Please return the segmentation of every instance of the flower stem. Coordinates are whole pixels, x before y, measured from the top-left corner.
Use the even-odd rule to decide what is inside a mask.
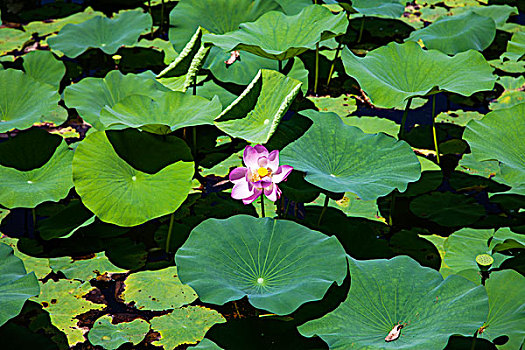
[[[365,18],[365,16],[362,17],[362,18],[359,34],[358,38],[357,43],[360,43],[361,41],[364,28]]]
[[[435,106],[436,96],[434,93],[433,97],[432,106],[432,126],[433,136],[436,154],[437,160],[437,164],[440,165],[440,155],[439,151],[438,142],[435,124]]]
[[[265,217],[265,213],[264,198],[264,194],[261,194],[261,202],[260,200],[261,206],[261,218],[264,218]]]
[[[174,213],[172,213],[170,217],[169,227],[168,229],[168,233],[166,241],[166,245],[165,250],[167,254],[169,251],[170,244],[172,235],[174,220]]]
[[[402,118],[401,127],[399,134],[399,139],[402,140],[404,139],[405,133],[405,126],[408,113],[412,101],[412,97],[408,99]]]
[[[315,66],[315,74],[314,91],[314,95],[317,95],[318,80],[319,74],[319,43],[317,43],[316,46]]]
[[[335,63],[342,48],[342,43],[340,42],[337,47],[334,59],[333,59],[329,73],[327,81],[327,87],[330,83],[331,79],[335,66]]]
[[[322,219],[327,209],[329,203],[329,199],[330,199],[328,195],[325,195],[325,199],[323,208],[319,217],[317,224],[317,226],[320,226]]]

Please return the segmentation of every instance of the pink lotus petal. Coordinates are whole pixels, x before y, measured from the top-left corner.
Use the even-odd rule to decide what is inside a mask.
[[[270,200],[275,202],[280,196],[280,191],[277,186],[276,184],[271,184],[273,185],[264,189],[264,193],[267,197]]]
[[[229,180],[235,184],[236,183],[240,181],[246,181],[246,177],[248,169],[244,167],[237,167],[230,172],[229,176]]]
[[[273,174],[272,178],[274,183],[279,183],[285,180],[291,172],[293,169],[293,167],[288,165],[281,165],[283,166],[279,166],[278,171]]]
[[[248,198],[252,196],[256,190],[249,182],[245,181],[238,181],[234,186],[231,193],[231,197],[235,199],[244,199]]]
[[[242,200],[245,205],[250,204],[258,198],[263,192],[263,190],[261,189],[254,189],[254,194],[251,196]]]
[[[273,171],[271,172],[275,172],[278,170],[279,164],[279,151],[277,150],[273,150],[269,155],[267,159],[268,159],[268,167]]]
[[[248,168],[253,169],[257,169],[258,167],[258,162],[257,162],[260,157],[260,155],[255,148],[250,146],[246,146],[246,147],[243,154],[243,159],[244,163]]]
[[[262,145],[259,144],[255,146],[254,147],[259,154],[259,157],[265,156],[263,157],[268,157],[269,153],[267,149]]]
[[[269,186],[272,184],[272,178],[268,177],[267,177],[255,182],[250,182],[255,188],[259,188],[259,189],[268,187]]]

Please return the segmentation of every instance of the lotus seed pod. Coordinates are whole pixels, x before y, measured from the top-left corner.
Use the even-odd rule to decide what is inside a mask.
[[[494,259],[488,254],[481,254],[476,256],[476,261],[481,271],[488,271],[488,270],[492,265],[494,261]]]

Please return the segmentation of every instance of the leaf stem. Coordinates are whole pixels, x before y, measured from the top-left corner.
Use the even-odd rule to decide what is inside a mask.
[[[317,43],[316,46],[315,66],[315,74],[314,91],[314,95],[317,95],[317,91],[319,74],[319,43]]]
[[[170,217],[169,227],[168,229],[168,233],[166,241],[166,245],[165,249],[166,253],[169,253],[169,249],[172,235],[174,220],[174,213],[172,213]]]
[[[261,197],[261,202],[260,200],[261,206],[261,218],[264,218],[265,217],[265,213],[264,198],[264,193],[262,193],[260,199]]]
[[[394,190],[392,193],[391,203],[390,207],[388,224],[391,228],[393,225],[393,215],[395,207],[396,197],[396,192],[397,192],[394,188]]]
[[[438,145],[438,141],[437,136],[435,124],[435,108],[436,96],[434,93],[432,100],[432,126],[433,136],[436,154],[437,160],[437,164],[440,165],[440,154]]]
[[[471,347],[471,350],[475,350],[476,341],[477,339],[478,331],[477,329],[474,335]]]
[[[36,232],[36,212],[35,208],[33,208],[31,209],[32,213],[33,227],[33,232]]]
[[[407,102],[406,105],[402,118],[401,124],[401,128],[399,134],[399,139],[402,140],[404,139],[405,133],[405,126],[408,113],[412,101],[412,97],[410,97]]]
[[[365,16],[362,17],[362,18],[359,34],[357,42],[359,44],[361,42],[362,36],[364,30]]]
[[[317,224],[317,226],[320,226],[322,219],[327,209],[329,202],[330,199],[328,195],[325,195],[325,199],[324,203],[323,208],[319,217]]]
[[[161,34],[164,27],[164,0],[162,0],[161,3],[161,14],[160,29],[159,27]]]
[[[195,126],[193,127],[192,128],[192,136],[193,148],[194,158],[198,157],[197,156],[197,133],[196,131],[197,127]]]
[[[153,18],[152,13],[151,6],[151,2],[152,1],[148,0],[148,10],[150,17],[152,17],[152,20]],[[153,40],[153,20],[152,21],[152,23],[150,31],[150,35]]]
[[[342,48],[342,42],[339,42],[339,43],[336,50],[335,56],[332,62],[328,77],[327,82],[327,87],[330,83],[331,79],[335,66],[335,63]]]
[[[283,71],[283,65],[282,60],[278,60],[278,67],[279,73],[282,73]]]

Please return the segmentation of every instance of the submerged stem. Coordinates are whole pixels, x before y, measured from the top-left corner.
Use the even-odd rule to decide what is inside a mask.
[[[358,38],[357,43],[360,43],[361,41],[364,28],[365,18],[365,16],[362,17],[362,18],[359,34]]]
[[[320,226],[322,219],[327,209],[329,202],[330,199],[328,195],[325,195],[325,199],[323,208],[319,217],[317,224],[317,226]]]
[[[435,104],[436,96],[434,93],[433,97],[432,106],[432,126],[433,136],[436,154],[437,160],[437,164],[440,165],[440,155],[439,151],[438,142],[435,124]]]
[[[264,198],[264,193],[262,194],[261,195],[261,202],[260,200],[261,206],[261,218],[264,218],[265,216]]]
[[[408,113],[412,101],[412,97],[408,99],[404,112],[402,117],[401,128],[399,134],[399,139],[402,140],[404,139],[405,131],[405,126]]]
[[[335,67],[335,63],[338,57],[339,53],[342,48],[342,44],[340,41],[339,43],[336,50],[335,56],[332,62],[328,77],[327,82],[327,86],[330,84],[331,78]]]
[[[319,74],[319,43],[317,43],[316,46],[315,66],[315,75],[314,90],[314,94],[317,95],[317,91]]]
[[[172,233],[174,221],[174,213],[172,213],[170,217],[170,221],[168,231],[168,233],[166,241],[166,245],[165,249],[166,253],[168,253],[171,240]]]

